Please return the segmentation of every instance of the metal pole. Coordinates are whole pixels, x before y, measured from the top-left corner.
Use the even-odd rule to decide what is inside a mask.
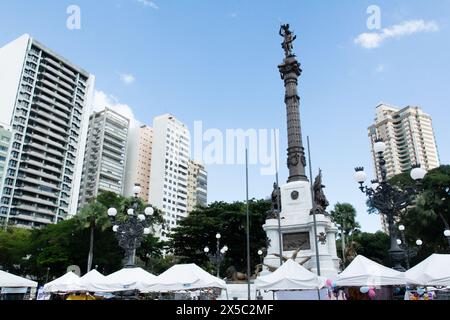
[[[317,230],[316,211],[316,207],[314,199],[313,180],[312,174],[311,157],[311,153],[309,136],[307,136],[308,152],[309,162],[309,166],[310,176],[311,186],[310,188],[312,197],[313,207],[313,214],[314,234],[314,243],[316,254],[316,259],[317,271],[319,277],[321,274],[320,268],[319,253],[317,237]]]
[[[314,238],[314,243],[316,258],[316,264],[317,272],[318,276],[321,276],[321,272],[320,267],[318,243],[317,232],[316,210],[316,205],[314,199],[313,180],[312,171],[311,158],[311,154],[309,136],[307,136],[308,154],[309,161],[310,181],[310,189],[312,198],[313,208],[312,207],[313,212]],[[318,300],[321,300],[320,294],[320,290],[318,288],[317,292],[318,296]]]
[[[281,192],[280,192],[277,197],[277,202],[278,210],[277,214],[278,226],[279,248],[280,267],[283,263],[283,257],[282,259],[283,252],[282,243],[281,222]],[[278,156],[277,141],[277,137],[276,130],[274,130],[274,139],[275,157],[276,177],[276,184],[278,189],[277,194],[279,189],[278,166]]]
[[[342,235],[341,233],[342,239],[341,237],[342,241],[342,251],[343,259],[344,267],[346,262],[345,253],[345,218],[343,218],[342,225]]]
[[[220,239],[221,238],[217,239],[216,257],[217,269],[217,276],[219,279],[220,271],[220,257],[221,259],[220,254]]]
[[[404,231],[401,231],[401,234],[402,240],[405,250],[406,265],[408,270],[410,269],[410,264],[409,253],[408,246],[406,242],[406,239]]]
[[[250,277],[250,238],[249,233],[250,235],[249,222],[249,203],[248,172],[248,149],[246,149],[246,202],[246,217],[247,223],[246,227],[247,247],[247,271],[248,293],[248,300],[251,300]]]

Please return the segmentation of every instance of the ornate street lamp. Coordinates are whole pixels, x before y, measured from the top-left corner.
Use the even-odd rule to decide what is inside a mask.
[[[210,251],[209,247],[206,246],[204,249],[204,252],[207,256],[211,262],[211,263],[215,265],[217,270],[217,277],[219,277],[220,270],[220,266],[228,250],[228,248],[226,245],[220,249],[220,244],[221,234],[217,232],[216,237],[216,252],[213,254],[209,253]]]
[[[355,179],[360,185],[359,189],[368,197],[371,205],[378,210],[379,213],[386,215],[389,227],[390,245],[389,255],[392,267],[397,270],[401,271],[405,270],[401,264],[405,256],[404,250],[400,248],[397,242],[395,223],[395,219],[401,211],[413,203],[416,193],[415,188],[407,188],[403,191],[396,187],[389,184],[387,178],[386,162],[383,155],[387,147],[381,139],[376,139],[374,146],[374,153],[378,156],[379,168],[381,175],[381,181],[373,180],[370,187],[364,186],[367,177],[363,167],[356,168]],[[418,182],[423,179],[427,172],[419,166],[415,166],[411,172],[411,178]]]
[[[131,208],[127,208],[127,216],[116,219],[117,213],[117,209],[113,208],[108,209],[108,215],[112,218],[114,226],[112,228],[115,233],[117,239],[120,247],[124,249],[127,262],[125,265],[126,268],[131,268],[135,267],[135,255],[136,249],[140,247],[143,236],[151,233],[152,222],[148,218],[154,215],[154,210],[151,206],[144,209],[144,214],[137,213],[139,204],[138,195],[141,189],[139,185],[133,187],[133,192],[135,196],[135,200]]]

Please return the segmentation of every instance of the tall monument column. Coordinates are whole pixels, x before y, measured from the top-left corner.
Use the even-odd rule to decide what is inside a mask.
[[[298,79],[302,72],[300,65],[292,51],[294,46],[292,44],[296,37],[289,29],[289,25],[283,25],[280,30],[280,35],[285,38],[282,46],[285,52],[285,58],[282,64],[278,66],[281,76],[284,81],[285,89],[285,101],[287,113],[288,147],[287,165],[289,170],[289,177],[288,182],[303,181],[309,181],[305,173],[306,161],[302,138],[300,116],[299,110],[300,100],[297,89],[298,83]]]
[[[313,272],[318,272],[317,264],[320,264],[321,276],[333,276],[337,274],[339,263],[336,250],[335,239],[337,228],[331,221],[326,211],[328,201],[323,193],[322,176],[321,171],[314,182],[314,198],[311,193],[312,187],[305,173],[306,161],[302,138],[300,116],[300,100],[297,89],[298,81],[302,71],[296,57],[293,53],[293,42],[296,38],[287,24],[280,27],[279,33],[284,39],[282,46],[285,52],[285,56],[282,64],[278,66],[285,88],[285,101],[287,113],[288,146],[287,153],[287,164],[289,171],[289,177],[287,183],[279,187],[275,184],[272,196],[272,209],[263,227],[267,235],[268,241],[267,255],[264,260],[266,268],[265,273],[280,266],[280,250],[284,260],[291,258]]]

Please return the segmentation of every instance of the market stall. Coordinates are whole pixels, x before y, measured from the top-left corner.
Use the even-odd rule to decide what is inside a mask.
[[[143,292],[166,292],[189,291],[205,289],[226,289],[226,282],[210,274],[199,267],[195,264],[181,264],[173,266],[157,277],[152,285],[147,287]]]
[[[406,281],[411,284],[426,286],[441,286],[445,287],[450,286],[450,254],[434,254],[429,257],[414,267],[409,270],[405,272]]]
[[[0,270],[0,288],[36,288],[38,284],[38,283],[22,277],[3,271]]]
[[[338,275],[335,280],[337,286],[352,287],[372,286],[373,287],[404,285],[406,284],[405,275],[404,273],[384,266],[369,259],[359,254],[343,272]]]
[[[324,286],[324,282],[316,275],[294,261],[290,259],[274,272],[265,276],[259,277],[255,282],[257,289],[269,291],[290,290],[298,290],[319,289]]]
[[[148,272],[141,268],[137,267],[135,268],[124,268],[107,276],[102,280],[95,283],[91,283],[91,288],[96,292],[108,292],[131,291],[136,291],[143,292],[147,288],[155,283],[156,276]]]
[[[37,282],[0,270],[0,300],[7,299],[24,299],[27,295],[27,293],[30,293],[30,296],[33,296],[32,292],[34,292],[38,284]]]
[[[277,299],[282,300],[316,300],[320,299],[323,300],[327,299],[327,289],[321,290],[325,285],[325,279],[311,272],[296,262],[290,259],[274,272],[268,275],[260,277],[255,281],[255,285],[258,290],[271,291],[276,292]]]
[[[81,287],[84,291],[95,292],[96,292],[98,288],[102,286],[105,282],[106,277],[94,269],[87,273],[79,279],[79,282]]]
[[[82,291],[84,290],[81,284],[79,276],[72,272],[69,272],[64,275],[44,285],[44,293],[64,293],[78,291]]]

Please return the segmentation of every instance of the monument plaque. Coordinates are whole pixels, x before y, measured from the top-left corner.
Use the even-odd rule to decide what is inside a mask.
[[[297,233],[289,233],[283,234],[283,251],[294,251],[300,248],[302,250],[310,250],[311,248],[309,236],[309,232],[299,232]]]

